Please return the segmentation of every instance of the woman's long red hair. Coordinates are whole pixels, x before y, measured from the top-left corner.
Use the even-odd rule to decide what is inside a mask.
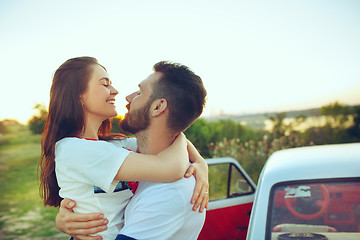
[[[55,143],[60,140],[66,137],[77,136],[84,130],[84,113],[80,99],[80,95],[86,91],[91,72],[91,65],[97,64],[101,66],[95,58],[89,57],[81,57],[68,60],[57,69],[54,75],[50,93],[49,112],[41,142],[42,151],[38,167],[38,176],[40,180],[40,195],[45,205],[54,206],[59,206],[62,199],[59,195],[59,185],[58,187],[55,171]],[[99,136],[104,139],[110,136],[111,125],[109,120],[105,120],[99,128]]]

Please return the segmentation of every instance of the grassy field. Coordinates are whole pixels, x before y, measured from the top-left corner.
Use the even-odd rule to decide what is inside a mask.
[[[19,239],[40,239],[56,239],[69,239],[69,237],[59,231],[55,226],[54,221],[57,210],[56,208],[44,207],[39,196],[37,179],[36,175],[37,167],[40,155],[40,135],[34,135],[24,126],[15,124],[8,127],[9,132],[0,136],[0,227],[0,239],[4,240]]]

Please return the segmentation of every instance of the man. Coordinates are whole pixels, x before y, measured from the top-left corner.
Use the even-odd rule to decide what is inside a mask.
[[[183,65],[166,62],[160,62],[154,65],[154,73],[139,84],[139,91],[133,93],[126,98],[129,103],[127,107],[129,111],[120,125],[123,130],[136,135],[139,153],[156,154],[168,147],[174,140],[176,136],[192,124],[201,114],[205,105],[206,91],[200,77],[194,74],[190,69]],[[185,178],[173,183],[160,183],[140,182],[136,193],[126,208],[125,215],[125,225],[117,239],[196,239],[204,223],[205,214],[192,211],[190,201],[194,188],[195,182],[194,178]]]

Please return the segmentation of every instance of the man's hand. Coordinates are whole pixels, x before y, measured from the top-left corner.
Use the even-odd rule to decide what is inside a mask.
[[[100,236],[90,236],[90,234],[95,234],[103,231],[107,229],[107,225],[108,221],[102,213],[92,213],[88,214],[80,213],[74,213],[73,208],[75,207],[76,203],[70,199],[65,198],[61,203],[60,207],[55,220],[57,228],[61,231],[75,238],[82,240],[99,240],[103,238]]]

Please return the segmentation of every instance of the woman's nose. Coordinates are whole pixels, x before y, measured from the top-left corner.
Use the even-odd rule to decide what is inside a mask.
[[[111,89],[111,94],[113,95],[117,95],[118,93],[117,89],[113,87]]]

